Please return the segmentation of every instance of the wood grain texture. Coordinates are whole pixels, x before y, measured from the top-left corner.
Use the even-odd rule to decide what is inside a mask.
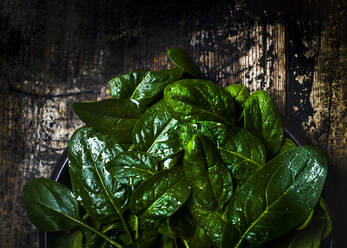
[[[169,1],[163,6],[151,1],[144,1],[138,5],[135,1],[57,0],[3,0],[0,4],[0,201],[0,248],[15,247],[37,247],[38,242],[37,231],[26,218],[22,193],[22,186],[34,177],[48,177],[74,130],[82,124],[72,112],[71,104],[75,101],[108,98],[107,82],[111,77],[135,69],[160,70],[171,66],[165,54],[170,47],[183,47],[199,65],[210,80],[224,86],[236,82],[244,83],[253,90],[264,89],[270,92],[285,117],[299,124],[313,142],[328,151],[331,167],[330,180],[338,183],[328,183],[327,189],[337,224],[347,204],[333,204],[345,195],[347,185],[343,180],[347,168],[344,162],[346,155],[346,27],[344,1],[337,1],[337,14],[322,21],[302,21],[297,18],[278,16],[274,17],[254,15],[244,0],[222,1],[217,5],[209,1],[186,1],[179,4]],[[336,239],[340,245],[344,242],[337,231]]]

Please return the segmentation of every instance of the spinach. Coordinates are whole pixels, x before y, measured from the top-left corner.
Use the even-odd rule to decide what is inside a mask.
[[[232,180],[227,168],[226,167],[218,156],[216,147],[204,136],[200,135],[195,135],[185,148],[184,163],[184,169],[185,175],[192,189],[194,196],[198,201],[202,207],[214,210],[221,208],[230,200],[232,194],[233,188]]]
[[[112,136],[121,144],[125,144],[127,145],[132,143],[131,134],[132,134],[132,130],[138,118],[144,111],[144,106],[135,101],[127,99],[107,99],[102,101],[78,102],[73,104],[73,109],[81,119],[83,122],[99,131]]]
[[[111,95],[115,98],[129,98],[145,104],[150,104],[154,102],[159,99],[162,94],[165,87],[169,84],[173,82],[177,81],[181,78],[183,71],[177,67],[172,69],[164,70],[158,72],[142,71],[136,71],[116,77],[110,80],[109,84]]]
[[[179,209],[186,201],[190,194],[190,189],[185,179],[183,169],[179,167],[175,167],[169,170],[165,170],[158,173],[142,183],[138,186],[132,196],[130,204],[130,208],[133,214],[145,217],[169,217]]]
[[[81,221],[79,214],[79,210],[77,201],[72,193],[65,185],[43,178],[34,179],[24,186],[24,199],[28,216],[32,223],[39,227],[42,230],[50,232],[65,230],[70,230],[78,226]]]
[[[202,78],[204,77],[202,73],[197,66],[193,63],[191,61],[189,57],[184,50],[183,50],[179,48],[173,48],[168,50],[168,56],[171,61],[177,66],[183,70],[187,72],[196,78]]]
[[[243,115],[244,113],[244,127],[260,138],[265,145],[268,151],[269,157],[273,157],[279,149],[282,143],[283,132],[282,123],[281,117],[277,108],[274,102],[267,92],[262,90],[258,90],[253,93],[246,101],[244,104]]]
[[[105,166],[114,178],[116,182],[130,186],[134,186],[155,174],[158,170],[158,162],[149,154],[141,152],[123,152],[118,155]]]
[[[159,160],[163,160],[174,155],[178,153],[182,150],[179,143],[179,124],[177,120],[173,118],[169,112],[168,112],[164,102],[160,101],[146,111],[137,121],[133,130],[132,137],[135,148],[141,151],[146,152],[154,156]]]
[[[301,146],[280,154],[270,161],[263,167],[255,172],[238,190],[233,199],[228,212],[228,222],[224,234],[224,243],[225,247],[241,247],[245,242],[250,245],[260,245],[267,241],[280,236],[291,230],[306,218],[319,199],[320,195],[325,179],[327,171],[327,158],[316,148],[305,146]]]
[[[316,148],[308,146],[297,146],[293,140],[283,137],[282,121],[274,102],[265,91],[256,91],[251,96],[248,88],[240,84],[234,84],[223,88],[207,80],[201,80],[204,76],[183,50],[175,48],[168,51],[168,56],[178,68],[157,71],[137,70],[116,77],[108,81],[112,98],[99,101],[73,103],[74,111],[86,125],[76,130],[70,139],[68,146],[69,174],[72,190],[57,182],[43,178],[31,180],[24,188],[24,199],[29,219],[40,229],[46,231],[56,231],[58,238],[48,244],[56,247],[97,248],[123,247],[144,248],[150,247],[195,248],[289,247],[294,248],[319,247],[324,239],[331,233],[332,225],[328,208],[321,194],[327,171],[327,159],[323,152]]]
[[[186,122],[194,120],[204,120],[221,122],[228,125],[233,125],[235,117],[235,107],[232,98],[223,89],[209,81],[193,79],[183,79],[167,86],[164,91],[164,99],[168,112],[176,119],[183,122]]]

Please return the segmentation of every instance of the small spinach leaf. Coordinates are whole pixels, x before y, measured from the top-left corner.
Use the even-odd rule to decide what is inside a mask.
[[[162,70],[157,72],[143,71],[137,71],[126,74],[113,78],[109,83],[111,94],[114,98],[129,98],[145,104],[151,104],[160,99],[164,89],[167,85],[173,82],[177,81],[181,78],[183,71],[178,68],[172,68],[174,69]]]
[[[173,169],[161,171],[139,185],[135,190],[132,196],[130,206],[131,211],[136,215],[140,215],[143,217],[169,217],[179,209],[186,201],[190,194],[190,189],[185,179],[183,169],[179,167],[173,167]]]
[[[168,50],[168,56],[171,61],[177,66],[183,70],[187,72],[193,76],[197,78],[204,78],[204,76],[203,74],[195,64],[191,61],[189,57],[185,51],[179,48],[173,48]]]
[[[203,208],[214,210],[221,208],[230,200],[233,190],[233,186],[231,176],[228,170],[219,157],[216,149],[212,143],[205,136],[199,135],[194,135],[190,142],[187,145],[185,149],[184,162],[184,169],[185,175],[192,189],[193,195],[198,201]]]
[[[106,167],[117,182],[130,186],[135,186],[139,183],[155,174],[158,170],[158,162],[149,154],[141,152],[137,152],[133,151],[134,152],[124,152],[120,153],[106,165]]]
[[[194,120],[204,120],[220,122],[229,125],[233,125],[235,117],[235,108],[234,103],[230,95],[219,86],[209,81],[193,79],[183,79],[167,86],[164,91],[164,99],[168,112],[176,119],[182,122],[188,122]]]
[[[228,223],[225,229],[223,243],[225,247],[241,247],[245,242],[250,246],[255,246],[282,235],[289,231],[302,222],[308,215],[319,199],[320,194],[326,177],[327,169],[327,159],[323,152],[316,148],[308,146],[301,146],[280,154],[254,173],[237,191],[230,205],[228,213]]]
[[[280,148],[278,152],[278,154],[289,150],[296,147],[296,145],[294,141],[292,139],[288,138],[283,138],[283,140]]]
[[[163,160],[176,154],[179,153],[182,149],[179,143],[179,125],[178,121],[171,116],[167,110],[165,105],[163,101],[159,101],[146,111],[138,120],[135,125],[133,132],[133,142],[136,149],[140,151],[146,152],[154,156],[159,160]]]
[[[55,240],[54,241],[52,247],[55,248],[83,248],[83,243],[82,241],[83,237],[82,232],[78,229],[77,229],[70,234],[62,234]]]
[[[64,230],[68,231],[78,226],[81,221],[79,214],[78,203],[71,191],[66,186],[54,181],[44,178],[38,178],[31,181],[24,186],[24,200],[26,207],[28,216],[32,223],[41,230],[49,232]]]
[[[232,97],[235,103],[238,107],[240,109],[241,109],[244,103],[250,95],[250,90],[245,86],[241,84],[234,84],[227,86],[225,89]]]
[[[267,148],[269,157],[273,157],[279,149],[282,143],[283,131],[282,124],[282,120],[277,108],[274,102],[268,93],[262,90],[258,90],[253,93],[247,100],[244,104],[244,127],[260,138]]]
[[[127,99],[105,99],[107,100],[97,101],[77,102],[73,104],[73,109],[83,122],[101,132],[110,135],[115,139],[121,144],[125,144],[126,147],[132,143],[131,136],[133,128],[138,118],[144,111],[144,106],[135,101]]]

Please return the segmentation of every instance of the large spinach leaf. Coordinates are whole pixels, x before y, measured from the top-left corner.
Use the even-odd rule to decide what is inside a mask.
[[[183,169],[179,167],[171,168],[173,169],[161,171],[139,185],[134,192],[131,199],[130,206],[131,211],[135,214],[144,217],[169,217],[179,209],[186,201],[190,194],[190,189],[185,179]]]
[[[173,48],[168,50],[168,56],[171,61],[177,66],[183,70],[187,72],[193,76],[197,78],[202,78],[204,77],[203,74],[195,64],[191,61],[189,57],[185,51],[179,48]]]
[[[51,180],[43,178],[37,178],[39,179],[34,179],[24,186],[24,199],[28,216],[31,222],[41,230],[50,232],[64,230],[70,230],[78,226],[81,221],[79,214],[79,210],[77,201],[71,191],[66,186]]]
[[[159,101],[146,111],[137,121],[133,131],[133,141],[135,148],[140,151],[147,152],[154,156],[159,160],[163,160],[176,154],[179,153],[182,149],[179,142],[179,124],[177,120],[173,118],[167,110],[164,101]]]
[[[69,164],[69,171],[73,190],[82,198],[81,204],[89,214],[104,223],[109,222],[119,217],[126,206],[128,202],[127,187],[114,181],[110,174],[106,169],[105,164],[112,160],[118,153],[123,151],[119,144],[113,139],[106,135],[97,132],[93,129],[89,127],[82,127],[75,131],[69,142],[68,150]]]
[[[237,248],[242,246],[245,242],[250,246],[259,245],[267,241],[280,236],[289,231],[302,222],[308,215],[319,199],[327,173],[327,159],[323,152],[316,148],[308,146],[303,146],[292,149],[277,156],[260,169],[255,172],[237,191],[231,203],[228,213],[228,223],[225,230],[223,243],[225,247],[232,247]]]
[[[114,98],[128,98],[133,99],[141,103],[150,104],[161,98],[164,88],[169,84],[173,82],[177,81],[181,78],[183,71],[179,68],[172,68],[174,69],[162,70],[157,72],[143,71],[136,71],[125,74],[114,78],[109,81],[109,86],[111,94]]]
[[[244,104],[244,127],[260,138],[267,148],[268,152],[270,158],[276,154],[280,147],[282,143],[283,131],[282,124],[282,120],[277,108],[274,102],[268,93],[262,90],[258,90],[253,93],[247,100]]]
[[[224,140],[218,147],[219,152],[221,157],[223,161],[231,172],[232,173],[232,177],[236,179],[239,183],[245,180],[258,168],[264,165],[266,161],[266,150],[264,146],[260,140],[255,136],[245,129],[235,127],[232,132],[229,132],[227,137]]]
[[[101,132],[110,135],[115,139],[121,144],[125,144],[127,146],[132,143],[131,137],[133,128],[138,118],[144,111],[144,106],[135,101],[127,99],[105,99],[107,100],[97,101],[77,102],[73,104],[73,109],[83,122]]]
[[[227,168],[217,154],[218,154],[217,150],[213,144],[204,136],[200,135],[195,135],[187,145],[185,149],[184,162],[184,169],[185,175],[193,191],[193,195],[199,202],[202,207],[213,210],[220,209],[230,200],[233,190],[233,186],[231,176]]]
[[[141,152],[137,152],[133,151],[134,152],[123,152],[119,154],[106,165],[106,167],[114,178],[116,182],[130,186],[135,186],[142,181],[147,179],[153,175],[158,171],[158,163],[154,157],[149,154]]]
[[[164,91],[164,97],[165,103],[170,114],[176,119],[183,122],[188,122],[194,120],[205,120],[221,122],[228,125],[233,125],[235,117],[235,108],[234,103],[230,95],[219,86],[209,81],[193,79],[183,79],[167,86]]]

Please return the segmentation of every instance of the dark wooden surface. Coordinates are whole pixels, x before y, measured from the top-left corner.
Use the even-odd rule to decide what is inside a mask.
[[[71,134],[81,123],[72,112],[71,103],[75,101],[100,99],[108,96],[107,81],[113,76],[138,68],[157,70],[168,67],[167,50],[172,47],[183,47],[200,66],[209,79],[222,85],[238,82],[243,83],[252,89],[266,89],[272,94],[285,118],[297,123],[313,143],[324,149],[329,156],[330,166],[326,193],[335,223],[333,237],[337,247],[346,247],[345,236],[347,179],[346,150],[347,130],[346,109],[347,29],[345,0],[327,1],[296,1],[292,2],[235,0],[231,1],[185,1],[179,2],[167,1],[163,4],[150,1],[66,0],[1,0],[0,5],[0,234],[0,248],[38,247],[38,233],[26,217],[23,203],[22,186],[34,177],[49,177]]]

